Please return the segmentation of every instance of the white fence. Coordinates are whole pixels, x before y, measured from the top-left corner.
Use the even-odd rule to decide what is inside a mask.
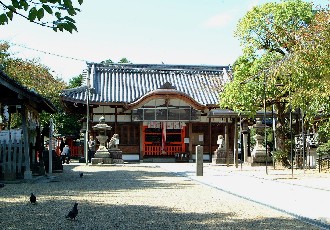
[[[2,174],[7,173],[19,173],[23,172],[23,168],[25,165],[25,158],[24,154],[23,141],[21,140],[18,141],[14,140],[0,140],[0,166]]]

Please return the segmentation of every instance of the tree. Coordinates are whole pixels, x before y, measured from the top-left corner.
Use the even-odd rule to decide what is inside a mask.
[[[226,86],[221,96],[220,106],[229,108],[239,112],[246,112],[253,114],[262,107],[265,97],[268,105],[275,103],[278,117],[277,136],[279,137],[278,148],[285,149],[284,141],[287,133],[286,126],[286,118],[285,114],[289,106],[290,94],[293,89],[291,83],[291,76],[287,74],[271,76],[270,73],[284,62],[293,51],[298,41],[297,32],[300,28],[306,28],[314,17],[314,15],[311,4],[298,0],[289,0],[278,3],[268,3],[255,7],[246,14],[239,22],[235,35],[240,39],[243,50],[243,55],[233,64],[234,76],[234,80]],[[286,87],[277,87],[278,84],[284,85]]]
[[[276,76],[285,74],[290,74],[291,78],[291,88],[294,89],[291,95],[291,104],[296,108],[301,108],[305,115],[306,120],[313,121],[316,116],[320,117],[318,122],[319,128],[319,135],[325,142],[330,136],[330,120],[328,115],[330,114],[330,46],[328,45],[330,41],[330,27],[329,22],[330,18],[329,5],[328,8],[320,8],[311,22],[309,26],[299,29],[296,34],[297,38],[298,38],[297,43],[294,47],[294,52],[292,52],[285,62],[282,62],[280,66],[275,70],[272,71],[272,75]],[[324,116],[319,116],[321,112]]]
[[[64,88],[68,88],[64,81],[51,75],[48,67],[42,65],[35,60],[25,60],[12,57],[8,51],[10,47],[7,42],[0,44],[0,64],[7,75],[28,88],[35,91],[52,102],[58,109],[57,113],[53,114],[42,112],[40,115],[40,122],[44,128],[44,134],[48,135],[49,119],[53,118],[55,125],[56,133],[61,134],[78,136],[81,125],[80,119],[83,117],[79,115],[69,115],[65,113],[60,98],[60,94]],[[82,79],[82,75],[80,75],[70,80],[71,87],[76,87]]]
[[[0,25],[8,24],[9,22],[13,20],[15,14],[39,25],[51,28],[55,31],[62,31],[66,30],[72,33],[72,31],[77,31],[75,24],[75,20],[72,18],[81,10],[74,6],[72,0],[38,0],[34,1],[20,0],[11,0],[11,3],[5,3],[5,1],[0,1],[2,8],[3,13],[0,12]],[[77,0],[80,6],[83,2],[83,0]],[[49,19],[53,21],[45,21],[46,18],[51,18]]]
[[[41,64],[36,60],[24,60],[20,58],[16,58],[12,57],[8,51],[10,47],[7,42],[0,45],[0,63],[2,67],[4,72],[19,83],[27,87],[27,88],[35,90],[38,93],[51,101],[55,106],[60,107],[59,93],[66,87],[64,81],[51,75],[49,68]]]
[[[111,64],[115,64],[114,63],[111,59],[108,59],[103,61],[100,63],[106,66]],[[132,62],[131,62],[126,58],[121,58],[119,62],[117,63],[123,63],[132,64]]]
[[[110,59],[106,59],[108,60],[101,61],[101,64],[106,65],[113,64],[114,62]]]
[[[119,62],[117,63],[124,63],[131,64],[131,62],[126,58],[121,58]]]
[[[75,88],[81,86],[82,86],[83,80],[83,75],[81,74],[78,76],[74,77],[69,80],[69,88]]]

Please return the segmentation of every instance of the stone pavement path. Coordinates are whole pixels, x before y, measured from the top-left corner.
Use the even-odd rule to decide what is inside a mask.
[[[270,166],[266,172],[265,167],[253,167],[245,166],[237,169],[232,166],[229,167],[204,163],[203,176],[196,176],[195,164],[191,163],[181,164],[182,165],[168,164],[160,164],[161,167],[192,179],[201,183],[218,189],[245,199],[250,200],[255,202],[289,214],[303,220],[313,223],[326,229],[330,229],[330,173],[318,173],[318,171],[297,170],[293,170],[293,175],[291,170],[273,170]]]

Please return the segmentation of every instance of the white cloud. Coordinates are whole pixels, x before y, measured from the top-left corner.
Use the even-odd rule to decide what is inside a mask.
[[[234,12],[232,11],[226,11],[228,12],[221,13],[210,18],[204,23],[205,26],[211,28],[221,28],[226,26],[230,24],[232,21],[234,17]]]

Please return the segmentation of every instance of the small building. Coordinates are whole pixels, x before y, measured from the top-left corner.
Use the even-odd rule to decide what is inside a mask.
[[[24,87],[0,70],[0,90],[1,94],[0,101],[0,179],[14,179],[21,176],[29,180],[32,176],[31,167],[37,160],[37,153],[40,153],[43,144],[40,133],[40,126],[39,113],[43,111],[54,113],[56,110],[52,103],[34,91]],[[9,121],[11,116],[19,117],[21,124],[19,128],[13,129]]]
[[[186,159],[194,160],[195,147],[199,145],[203,146],[204,160],[211,160],[213,152],[218,146],[217,141],[218,135],[225,135],[225,127],[227,127],[228,145],[228,151],[233,152],[234,140],[234,119],[209,116],[210,111],[219,108],[219,95],[224,85],[231,77],[231,71],[230,66],[182,65],[128,64],[115,64],[105,65],[94,63],[88,63],[86,71],[84,71],[85,85],[77,88],[67,89],[62,92],[61,98],[67,110],[74,113],[86,114],[88,103],[90,115],[89,131],[95,140],[96,133],[90,128],[96,124],[101,116],[105,117],[105,122],[113,128],[107,134],[110,140],[113,134],[119,134],[120,140],[119,147],[123,152],[123,159],[127,161],[152,161],[159,158],[175,159],[179,160]]]

